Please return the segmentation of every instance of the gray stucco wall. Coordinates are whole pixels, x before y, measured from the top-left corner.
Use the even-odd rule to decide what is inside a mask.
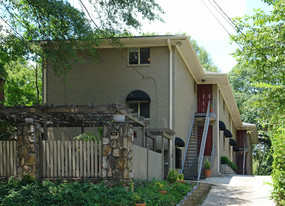
[[[190,128],[194,115],[197,110],[197,97],[194,91],[194,80],[191,74],[186,66],[183,61],[177,50],[174,50],[174,77],[173,104],[173,128],[176,133],[175,136],[180,138],[184,140],[185,144],[187,144],[189,133]],[[182,148],[182,160],[183,162],[186,147]]]
[[[120,51],[116,51],[113,49],[104,49],[100,50],[100,58],[98,63],[94,63],[91,61],[87,61],[84,63],[74,65],[73,69],[67,73],[67,81],[66,85],[59,79],[54,76],[51,68],[48,68],[48,78],[47,101],[50,104],[80,104],[95,103],[99,105],[117,102],[121,104],[125,104],[126,96],[132,91],[137,89],[145,91],[151,97],[150,120],[150,127],[167,127],[168,109],[168,100],[169,96],[168,87],[169,79],[168,70],[169,66],[168,55],[168,47],[153,47],[150,52],[151,58],[151,64],[144,66],[134,66],[138,71],[144,74],[145,77],[152,77],[156,82],[149,78],[144,78],[133,69],[117,52],[118,52],[127,59],[128,53],[128,49],[123,49]],[[156,110],[159,118],[156,126]]]
[[[128,94],[134,90],[141,90],[146,92],[151,98],[150,109],[150,128],[167,128],[169,123],[168,119],[169,115],[169,52],[168,47],[151,47],[150,54],[151,61],[150,65],[136,66],[130,67],[126,61],[128,58],[128,49],[117,50],[113,49],[101,49],[98,64],[88,59],[86,62],[74,65],[71,71],[67,72],[67,83],[63,83],[60,78],[57,78],[54,74],[51,67],[47,67],[47,103],[56,105],[69,104],[81,104],[94,103],[98,105],[112,103],[126,104],[126,98]],[[144,77],[138,73],[142,73]]]

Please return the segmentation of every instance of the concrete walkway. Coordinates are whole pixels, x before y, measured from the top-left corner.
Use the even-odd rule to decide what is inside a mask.
[[[259,206],[271,206],[275,205],[273,201],[274,200],[270,200],[270,192],[272,189],[272,187],[264,183],[267,182],[271,182],[270,176],[251,176],[233,175],[222,177],[214,177],[208,178],[204,180],[198,181],[201,182],[213,184],[213,186],[205,200],[202,206],[237,205],[243,205],[250,206],[254,205]]]

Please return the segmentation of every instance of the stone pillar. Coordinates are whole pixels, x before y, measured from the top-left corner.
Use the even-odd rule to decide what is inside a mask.
[[[18,134],[17,139],[17,175],[18,179],[22,179],[23,175],[29,175],[34,178],[38,179],[39,175],[39,156],[39,138],[41,134],[39,130],[36,126],[35,124],[19,124],[17,130]]]
[[[130,178],[133,178],[132,171],[132,159],[133,153],[132,155],[133,149],[133,130],[132,126],[125,123],[114,123],[110,125],[105,124],[103,127],[103,164],[102,175],[105,182],[110,185],[113,185],[120,182],[127,187],[130,182]]]

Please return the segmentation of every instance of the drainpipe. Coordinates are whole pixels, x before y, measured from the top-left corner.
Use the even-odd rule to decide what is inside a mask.
[[[173,54],[170,39],[168,39],[167,42],[169,50],[169,85],[170,85],[169,90],[169,129],[173,130],[173,121],[172,123],[173,115],[173,75]],[[170,155],[169,153],[170,158],[169,163],[169,168],[173,168],[172,162],[173,158],[173,153],[172,148],[173,150],[172,144],[173,140],[169,141]]]
[[[216,100],[217,98],[217,105],[216,103],[217,107],[216,111],[217,113],[217,122],[216,120],[217,124],[217,156],[218,170],[218,174],[220,174],[220,142],[219,144],[220,136],[219,121],[219,113],[220,97],[219,99],[220,95],[219,92],[220,90],[218,84],[217,87],[217,95]]]

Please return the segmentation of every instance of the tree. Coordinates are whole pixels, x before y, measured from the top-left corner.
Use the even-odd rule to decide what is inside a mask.
[[[259,91],[258,100],[254,103],[259,112],[258,122],[267,132],[271,138],[273,155],[272,173],[273,185],[274,189],[272,196],[278,205],[285,205],[285,123],[285,65],[284,44],[285,28],[284,24],[285,8],[285,0],[263,0],[267,3],[272,6],[272,10],[269,15],[259,9],[255,11],[254,15],[234,19],[239,33],[235,36],[232,39],[240,44],[244,48],[236,50],[235,55],[238,62],[242,64],[246,68],[250,68],[252,73],[251,80]]]
[[[253,75],[253,70],[249,67],[245,67],[243,63],[239,63],[231,70],[229,74],[229,78],[238,107],[243,122],[249,122],[257,124],[258,131],[259,135],[259,143],[253,147],[253,157],[254,163],[257,167],[253,173],[257,175],[270,175],[272,170],[271,168],[272,164],[271,145],[271,141],[267,133],[259,124],[259,119],[261,116],[259,110],[254,104],[262,99],[259,94],[262,93],[260,89],[254,86],[254,82],[250,81]]]
[[[198,57],[202,66],[206,71],[219,72],[220,72],[220,69],[214,64],[212,59],[210,55],[205,49],[204,47],[198,46],[198,44],[196,40],[191,39],[191,37],[189,37],[194,49],[195,50]]]
[[[36,75],[37,70],[36,71],[36,66],[29,65],[23,58],[16,61],[10,63],[5,66],[5,70],[7,74],[7,77],[5,81],[4,88],[5,99],[4,104],[7,106],[23,105],[27,106],[31,106],[35,104],[39,104],[41,101],[41,81],[37,82]],[[37,74],[39,75],[38,79],[41,79],[41,74]],[[36,94],[38,90],[39,94]]]
[[[114,44],[114,35],[121,33],[127,33],[129,28],[134,28],[138,29],[141,25],[139,19],[144,18],[151,21],[157,19],[161,20],[159,16],[162,10],[154,0],[129,0],[125,1],[117,0],[108,1],[102,0],[88,0],[93,7],[93,11],[95,11],[100,22],[96,24],[93,18],[87,13],[82,12],[71,6],[68,1],[64,0],[3,0],[0,2],[1,14],[1,20],[7,24],[10,28],[10,35],[1,35],[0,54],[0,62],[6,63],[12,60],[16,60],[15,56],[23,56],[37,60],[35,54],[47,59],[52,63],[55,71],[58,75],[62,75],[69,69],[73,63],[82,61],[82,55],[77,55],[83,53],[91,58],[96,60],[97,55],[96,48],[104,38],[112,39]],[[79,0],[84,12],[86,7],[83,1]],[[42,43],[39,47],[39,41]],[[3,69],[3,63],[0,69]]]

